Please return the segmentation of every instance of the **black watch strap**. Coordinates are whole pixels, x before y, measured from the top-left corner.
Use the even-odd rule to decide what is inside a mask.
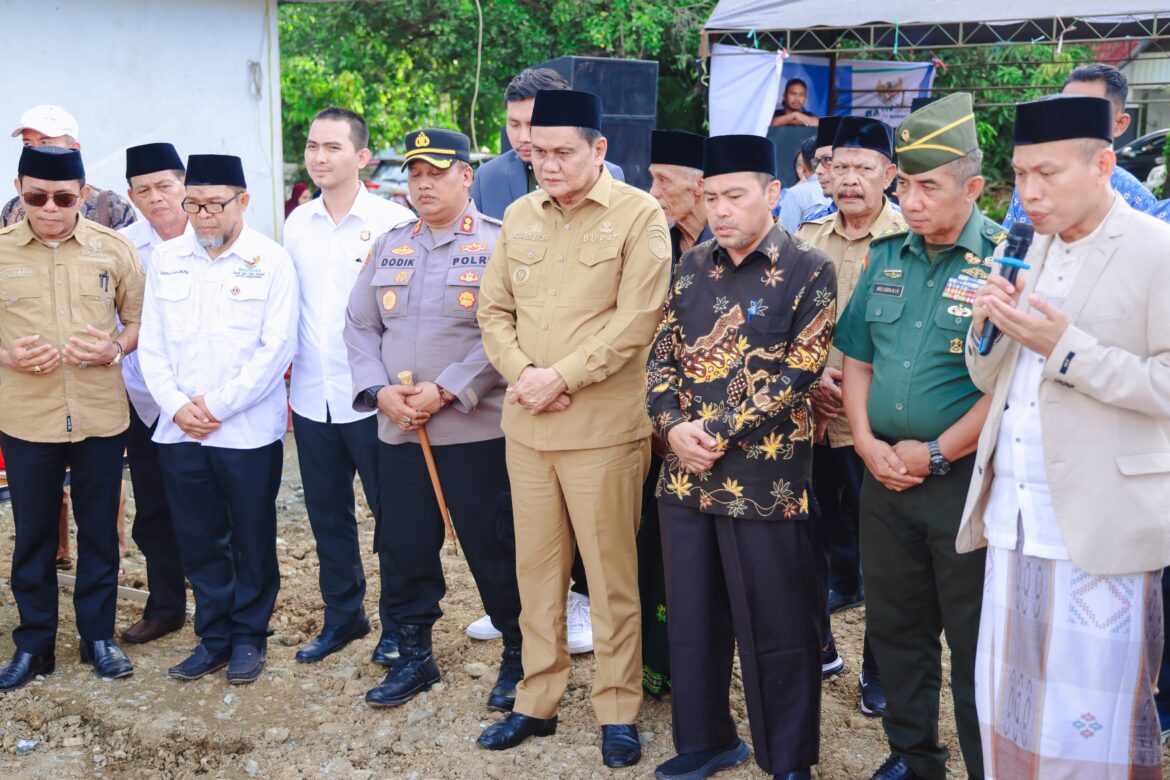
[[[376,385],[366,389],[363,393],[366,403],[372,408],[377,409],[377,398],[378,392],[386,385]]]

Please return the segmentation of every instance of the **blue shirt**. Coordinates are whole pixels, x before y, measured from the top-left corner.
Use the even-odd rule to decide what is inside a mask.
[[[785,230],[794,234],[798,227],[807,219],[807,215],[821,211],[828,205],[832,205],[831,199],[823,194],[823,191],[815,173],[805,181],[783,190],[775,213]]]
[[[1128,171],[1116,165],[1110,181],[1112,188],[1117,191],[1125,202],[1137,210],[1147,213],[1152,213],[1158,202],[1151,192],[1135,177]],[[1018,190],[1014,190],[1002,225],[1006,229],[1016,222],[1030,223],[1020,200]]]

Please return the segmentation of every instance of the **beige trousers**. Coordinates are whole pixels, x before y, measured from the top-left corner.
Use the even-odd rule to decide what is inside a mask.
[[[640,516],[642,485],[649,466],[649,439],[601,448],[566,451],[538,451],[507,439],[507,459],[515,522],[517,576],[521,601],[522,658],[525,678],[518,686],[514,711],[540,719],[555,716],[570,674],[565,608],[575,542],[580,551],[589,584],[596,670],[591,700],[600,724],[635,724],[642,699],[641,623],[635,538]]]

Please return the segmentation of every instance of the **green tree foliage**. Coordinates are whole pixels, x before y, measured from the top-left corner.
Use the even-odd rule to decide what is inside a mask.
[[[479,19],[474,0],[387,0],[368,2],[281,5],[279,18],[282,66],[281,79],[285,160],[300,163],[308,122],[317,110],[333,103],[361,112],[370,125],[373,150],[398,145],[404,133],[423,125],[457,128],[467,132],[471,129]],[[704,117],[703,92],[695,60],[701,28],[716,0],[481,0],[484,20],[482,70],[474,112],[475,138],[481,148],[496,151],[504,118],[503,91],[509,80],[522,69],[566,54],[652,59],[659,61],[659,118],[664,123],[699,130]]]

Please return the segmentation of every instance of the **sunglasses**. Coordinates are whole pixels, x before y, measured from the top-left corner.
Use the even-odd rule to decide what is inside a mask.
[[[54,193],[50,195],[46,193],[22,193],[23,202],[29,206],[37,208],[44,207],[51,198],[54,204],[60,208],[69,208],[75,206],[79,200],[79,195],[70,193]]]

